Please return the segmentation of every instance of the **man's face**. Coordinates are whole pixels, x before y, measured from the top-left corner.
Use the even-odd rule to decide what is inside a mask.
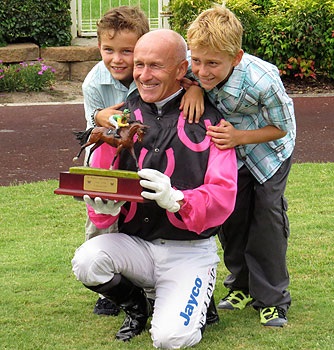
[[[227,79],[231,73],[234,67],[240,62],[242,55],[242,50],[235,58],[231,56],[225,52],[218,53],[208,48],[190,48],[191,52],[191,65],[192,71],[198,78],[202,86],[205,90],[211,90],[220,83]]]
[[[160,43],[157,41],[153,42],[146,38],[142,41],[143,37],[135,47],[134,56],[134,69],[133,76],[137,86],[140,95],[145,102],[152,103],[161,101],[178,91],[180,88],[180,82],[186,71],[186,61],[180,62],[176,62],[175,53],[172,53],[169,46],[164,42]]]
[[[138,39],[137,34],[129,31],[122,31],[117,33],[112,37],[107,33],[102,33],[100,40],[99,46],[102,58],[105,65],[108,70],[114,78],[118,80],[124,85],[128,87],[133,80],[133,54],[135,45]]]

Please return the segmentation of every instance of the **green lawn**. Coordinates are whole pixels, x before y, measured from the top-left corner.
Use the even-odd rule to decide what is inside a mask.
[[[96,31],[96,21],[107,11],[111,8],[124,5],[131,6],[138,6],[144,11],[148,18],[153,18],[150,22],[151,28],[157,28],[158,8],[158,0],[113,0],[115,1],[107,0],[82,0],[82,15],[83,29]]]
[[[1,303],[0,334],[1,349],[38,350],[42,349],[63,350],[152,349],[149,333],[145,332],[129,343],[121,343],[114,340],[114,334],[122,323],[123,315],[116,317],[100,317],[91,313],[97,297],[77,282],[71,271],[71,259],[75,250],[84,240],[85,209],[83,203],[74,200],[70,197],[54,195],[53,191],[57,186],[57,180],[9,187],[0,187],[0,246],[1,250],[0,271],[0,299]],[[220,325],[208,327],[203,340],[195,349],[201,350],[240,349],[263,350],[290,349],[311,350],[334,349],[332,310],[334,306],[333,249],[334,215],[334,163],[321,164],[294,164],[287,188],[291,234],[289,242],[288,261],[291,282],[292,306],[288,315],[290,323],[283,329],[266,328],[260,325],[257,312],[251,308],[238,312],[220,312],[221,320]],[[221,262],[219,267],[217,287],[215,293],[216,301],[226,293],[222,281],[227,272]]]

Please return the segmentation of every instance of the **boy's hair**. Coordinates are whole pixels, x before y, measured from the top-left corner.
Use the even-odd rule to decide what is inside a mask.
[[[213,8],[206,10],[199,15],[190,26],[187,32],[187,40],[190,48],[201,48],[199,47],[209,48],[217,52],[226,52],[231,56],[235,57],[241,49],[242,43],[243,28],[241,23],[233,13],[223,5],[223,6],[216,5]]]
[[[106,33],[113,38],[115,34],[121,31],[126,30],[136,33],[138,36],[138,38],[144,34],[149,31],[149,23],[147,18],[145,14],[139,7],[135,6],[120,6],[111,9],[105,13],[101,19],[97,23],[97,34],[98,42],[100,43],[102,34]]]

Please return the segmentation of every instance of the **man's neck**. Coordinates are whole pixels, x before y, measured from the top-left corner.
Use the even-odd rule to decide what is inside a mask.
[[[181,87],[180,90],[179,90],[173,94],[163,100],[155,102],[155,104],[158,110],[160,110],[167,102],[171,100],[182,92],[183,89]]]

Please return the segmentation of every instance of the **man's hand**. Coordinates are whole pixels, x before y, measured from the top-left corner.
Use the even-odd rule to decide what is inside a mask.
[[[94,210],[96,214],[105,214],[109,215],[116,216],[120,213],[121,208],[125,203],[125,201],[119,201],[117,202],[113,200],[103,200],[102,198],[98,197],[94,199],[90,198],[88,195],[84,195],[83,198],[86,204],[90,205]]]
[[[146,168],[138,171],[138,175],[144,180],[140,180],[140,185],[145,188],[155,192],[148,192],[144,191],[140,194],[146,199],[155,200],[160,207],[165,209],[170,212],[177,212],[181,206],[179,202],[183,200],[184,196],[182,192],[178,190],[173,189],[171,186],[170,178],[166,175],[154,169]]]

